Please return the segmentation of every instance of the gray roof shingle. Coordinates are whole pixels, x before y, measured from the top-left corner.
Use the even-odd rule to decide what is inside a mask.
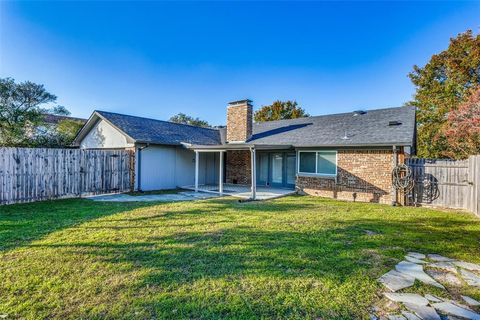
[[[216,129],[199,127],[146,118],[102,111],[96,111],[101,116],[138,142],[169,145],[179,145],[183,142],[184,143],[208,145],[220,144],[220,132]]]
[[[282,145],[291,145],[295,147],[324,146],[361,146],[384,145],[414,145],[415,133],[415,107],[405,106],[404,107],[372,110],[357,115],[353,112],[295,119],[274,121],[253,124],[253,136],[248,142],[252,144],[265,145],[277,144]],[[399,121],[400,125],[389,126],[389,121]]]
[[[415,145],[415,108],[410,106],[405,107],[371,110],[362,115],[354,112],[286,120],[272,121],[253,124],[253,137],[246,143],[258,145],[290,145],[296,147],[362,146]],[[171,145],[178,145],[182,143],[188,143],[194,145],[222,145],[222,130],[226,129],[204,128],[152,119],[101,111],[96,112],[138,142]],[[400,125],[389,125],[389,121],[399,121]]]

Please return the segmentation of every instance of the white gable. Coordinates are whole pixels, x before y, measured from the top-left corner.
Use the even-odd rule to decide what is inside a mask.
[[[80,143],[80,148],[84,149],[89,148],[124,148],[133,146],[134,144],[128,143],[127,139],[124,134],[104,120],[99,120],[92,128]]]

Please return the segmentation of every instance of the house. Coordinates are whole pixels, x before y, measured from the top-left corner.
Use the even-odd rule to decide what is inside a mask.
[[[410,106],[311,117],[258,123],[253,123],[253,108],[250,99],[228,103],[226,128],[203,128],[157,120],[100,111],[95,111],[74,140],[80,148],[114,148],[129,149],[135,152],[136,166],[136,188],[140,190],[164,189],[178,187],[190,187],[196,190],[223,192],[236,186],[248,186],[250,197],[255,199],[257,188],[295,189],[310,194],[348,200],[390,203],[398,201],[392,182],[392,169],[410,155],[415,153],[416,129],[415,108]]]

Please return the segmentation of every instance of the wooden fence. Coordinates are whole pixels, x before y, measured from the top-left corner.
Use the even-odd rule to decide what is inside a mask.
[[[415,183],[412,191],[409,195],[407,201],[413,204],[428,205],[445,207],[466,209],[480,215],[480,155],[476,155],[466,160],[453,161],[455,160],[419,159],[415,158],[407,159],[407,163],[412,169],[414,179]]]
[[[23,148],[0,148],[0,204],[7,204],[60,198],[77,197],[87,195],[127,191],[131,189],[131,153],[123,150],[91,150],[69,149]]]

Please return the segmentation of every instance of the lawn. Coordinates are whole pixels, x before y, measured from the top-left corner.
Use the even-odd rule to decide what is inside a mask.
[[[351,203],[312,197],[291,196],[271,201],[240,203],[232,198],[176,203],[103,203],[80,199],[61,200],[0,207],[0,314],[8,314],[8,318],[47,319],[120,319],[184,318],[205,319],[232,318],[240,319],[263,318],[368,319],[369,307],[377,300],[383,288],[375,280],[399,262],[407,251],[432,252],[480,264],[480,220],[471,214],[418,208],[402,208],[376,204]],[[480,290],[466,289],[464,293],[480,300]],[[422,292],[426,287],[417,283],[413,289]]]

